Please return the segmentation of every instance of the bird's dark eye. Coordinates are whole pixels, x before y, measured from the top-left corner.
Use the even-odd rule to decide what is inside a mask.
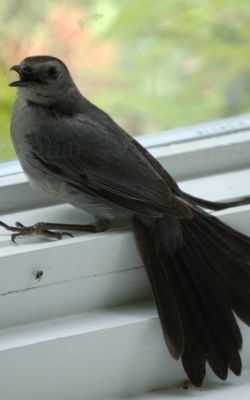
[[[50,67],[49,66],[47,73],[49,78],[52,79],[56,79],[58,75],[58,71],[56,67],[54,66]]]
[[[26,74],[32,73],[31,72],[31,68],[27,65],[23,65],[22,68],[22,72]]]

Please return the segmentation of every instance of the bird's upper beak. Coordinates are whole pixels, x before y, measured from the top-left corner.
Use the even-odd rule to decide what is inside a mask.
[[[11,72],[12,70],[18,72],[16,73],[20,73],[22,70],[22,66],[20,65],[14,65],[10,68]]]

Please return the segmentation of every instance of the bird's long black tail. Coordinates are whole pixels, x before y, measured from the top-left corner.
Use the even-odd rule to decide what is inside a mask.
[[[134,222],[135,234],[150,281],[167,345],[172,356],[177,359],[181,357],[184,368],[189,378],[196,386],[200,386],[205,376],[205,366],[207,362],[218,377],[224,380],[227,376],[229,368],[236,375],[241,374],[241,359],[239,354],[242,344],[242,338],[234,313],[250,326],[250,238],[234,230],[217,219],[201,210],[196,208],[193,219],[181,220],[171,217],[165,217],[152,221],[135,217]]]

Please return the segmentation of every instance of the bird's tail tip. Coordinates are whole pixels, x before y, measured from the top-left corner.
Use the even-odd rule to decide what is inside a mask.
[[[223,223],[216,218],[198,209],[194,209],[194,218],[181,220],[171,217],[165,217],[155,220],[147,221],[135,217],[134,227],[137,240],[149,278],[161,322],[166,342],[171,354],[176,358],[181,357],[184,368],[191,382],[197,386],[201,385],[205,376],[206,361],[218,377],[224,381],[227,377],[229,368],[235,375],[240,375],[242,366],[239,352],[242,346],[242,337],[234,313],[250,326],[250,238],[236,231]]]

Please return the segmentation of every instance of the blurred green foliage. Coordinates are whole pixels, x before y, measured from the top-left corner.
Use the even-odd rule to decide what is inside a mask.
[[[232,0],[194,0],[188,1],[178,0],[174,1],[164,0],[152,2],[151,0],[128,0],[120,7],[108,33],[110,37],[115,38],[122,42],[120,62],[120,67],[126,64],[128,79],[119,94],[125,102],[128,112],[132,112],[150,125],[153,121],[157,121],[161,129],[199,122],[249,111],[250,101],[250,6],[249,1],[245,0],[236,1]]]
[[[158,0],[93,0],[57,1],[47,0],[42,2],[10,0],[0,5],[0,42],[3,49],[1,63],[5,71],[15,57],[25,56],[26,47],[29,51],[43,50],[66,59],[85,95],[109,113],[132,134],[142,134],[215,119],[249,111],[250,103],[250,9],[249,0]],[[7,87],[8,76],[0,73],[0,161],[13,157],[8,138],[8,123],[13,94]],[[27,41],[28,37],[33,47],[22,45],[20,51],[18,43]],[[69,35],[64,37],[61,30],[64,26]],[[14,42],[17,52],[5,50],[12,47]],[[77,15],[76,20],[70,10]],[[48,39],[54,46],[48,45]]]

